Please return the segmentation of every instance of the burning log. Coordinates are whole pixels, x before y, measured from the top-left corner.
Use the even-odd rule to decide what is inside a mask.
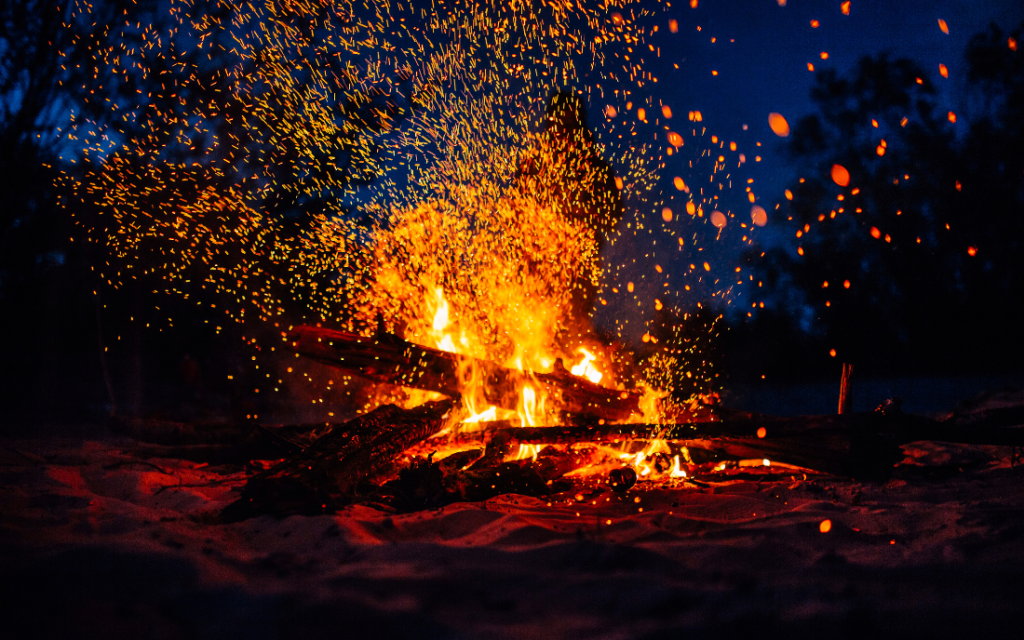
[[[787,418],[723,411],[721,421],[674,424],[576,424],[552,427],[511,427],[508,422],[476,425],[476,430],[438,441],[447,444],[478,445],[474,450],[458,452],[436,463],[430,454],[399,472],[397,479],[379,487],[373,484],[399,455],[442,431],[456,403],[451,399],[405,410],[389,405],[336,427],[302,451],[250,479],[240,499],[225,509],[221,516],[229,522],[264,514],[318,513],[359,498],[383,501],[401,509],[429,508],[459,500],[484,500],[503,493],[543,496],[566,487],[558,478],[589,463],[595,449],[564,447],[570,445],[660,440],[730,458],[762,458],[835,475],[867,479],[885,479],[903,456],[900,445],[926,440],[985,445],[1024,446],[1024,429],[1010,426],[1024,424],[1024,408],[999,409],[977,414],[952,414],[940,421],[899,412],[898,403],[888,402],[874,412]],[[531,460],[508,461],[508,454],[515,445],[564,445],[545,448]]]
[[[559,359],[551,373],[524,372],[508,368],[483,360],[431,348],[406,341],[379,328],[376,335],[370,338],[347,332],[300,325],[286,335],[287,344],[295,352],[348,373],[377,382],[438,392],[453,397],[458,397],[466,370],[474,369],[482,378],[485,397],[493,405],[512,410],[516,410],[520,391],[525,385],[537,386],[558,398],[568,419],[614,422],[626,420],[632,414],[640,414],[638,403],[640,393],[634,390],[616,390],[603,387],[568,372]]]
[[[629,424],[582,426],[501,428],[484,435],[523,444],[564,445],[582,443],[618,443],[636,440],[646,441],[663,440],[693,449],[700,449],[732,458],[763,458],[828,473],[857,477],[878,477],[884,475],[901,457],[897,440],[890,428],[892,422],[874,414],[845,414],[841,416],[805,416],[791,419],[769,418],[754,421],[742,420],[715,422],[675,424]]]
[[[567,473],[586,465],[592,461],[591,452],[570,449],[562,450],[551,447],[544,449],[533,459],[507,461],[506,457],[512,443],[507,437],[499,436],[490,441],[485,452],[477,449],[455,453],[437,462],[432,461],[432,454],[424,458],[414,459],[410,466],[399,472],[397,479],[382,486],[376,496],[391,507],[406,511],[438,507],[458,501],[483,501],[500,495],[512,493],[536,497],[547,496],[569,488],[571,483],[560,479]]]
[[[676,424],[616,424],[555,427],[485,428],[463,437],[480,439],[497,438],[510,443],[533,444],[616,443],[632,440],[663,440],[694,449],[701,449],[735,458],[762,458],[837,475],[869,479],[888,477],[894,464],[903,458],[900,445],[925,440],[983,445],[1024,446],[1024,430],[1010,426],[1024,423],[1024,410],[994,411],[983,417],[953,415],[942,421],[891,411],[881,411],[818,416],[779,417],[754,415],[725,421]]]
[[[537,497],[547,495],[562,487],[555,487],[555,481],[567,473],[583,466],[589,462],[589,455],[574,451],[562,451],[551,448],[540,452],[536,459],[514,462],[506,462],[493,466],[482,468],[473,467],[456,475],[454,482],[457,488],[457,495],[460,500],[476,501],[485,500],[502,494],[513,493]]]
[[[263,514],[289,515],[299,513],[309,514],[322,513],[330,505],[336,505],[338,500],[353,497],[360,488],[390,466],[394,459],[405,450],[441,430],[455,405],[452,400],[442,400],[406,410],[388,404],[334,428],[303,451],[252,477],[243,489],[241,498],[224,509],[221,517],[227,521],[237,521]]]

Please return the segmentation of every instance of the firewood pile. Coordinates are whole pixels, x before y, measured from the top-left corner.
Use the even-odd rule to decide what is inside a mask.
[[[683,482],[701,485],[700,474],[709,475],[741,460],[764,459],[798,472],[827,474],[869,480],[886,479],[903,456],[900,445],[924,440],[1024,447],[1024,414],[1022,407],[967,414],[952,414],[938,420],[902,413],[898,402],[889,400],[873,412],[851,414],[841,401],[840,414],[783,418],[708,407],[704,414],[671,424],[637,424],[624,421],[639,414],[637,391],[609,389],[569,373],[559,362],[552,373],[526,373],[478,360],[469,363],[486,373],[488,402],[515,409],[516,388],[527,378],[561,399],[560,425],[526,428],[503,421],[475,424],[471,430],[459,430],[460,402],[458,373],[468,357],[411,343],[379,329],[373,338],[303,325],[286,335],[287,345],[297,353],[377,383],[434,391],[448,397],[406,409],[387,404],[349,421],[329,426],[295,425],[271,429],[250,423],[219,430],[234,438],[228,457],[278,460],[253,471],[239,498],[220,515],[227,522],[263,515],[315,514],[333,511],[349,503],[367,503],[402,512],[437,507],[457,501],[480,501],[508,493],[541,497],[572,489],[579,471],[605,460],[597,480],[606,490],[628,491],[638,480],[629,461],[607,466],[607,450],[655,442],[662,448],[647,461],[662,473],[683,455],[690,473],[680,473]],[[172,423],[148,424],[169,439],[189,427]],[[117,429],[129,434],[143,426],[123,420]],[[848,378],[844,368],[843,399],[848,398]],[[518,449],[532,455],[509,455]]]

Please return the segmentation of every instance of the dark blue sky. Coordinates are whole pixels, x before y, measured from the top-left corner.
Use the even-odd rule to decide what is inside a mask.
[[[643,67],[659,79],[633,95],[648,93],[655,105],[660,100],[671,106],[675,115],[671,125],[690,139],[686,112],[700,110],[707,133],[696,145],[710,147],[712,134],[739,145],[736,152],[721,151],[728,159],[733,188],[723,192],[717,208],[737,214],[716,241],[716,230],[705,221],[674,220],[662,229],[675,229],[688,238],[684,252],[664,254],[665,235],[640,233],[610,248],[609,263],[623,266],[609,279],[621,289],[624,280],[636,281],[636,294],[598,310],[598,324],[607,325],[629,317],[625,332],[637,338],[649,316],[642,303],[665,293],[662,281],[670,277],[676,291],[683,282],[692,288],[669,299],[687,309],[701,301],[708,304],[710,294],[737,282],[733,271],[745,246],[740,236],[750,235],[763,247],[793,241],[776,233],[771,216],[786,187],[798,177],[784,159],[783,142],[768,126],[768,113],[781,112],[792,126],[814,110],[809,95],[817,73],[830,68],[845,74],[864,56],[886,52],[893,58],[908,57],[922,66],[939,88],[942,102],[959,115],[958,127],[970,125],[960,95],[964,82],[964,51],[970,39],[994,22],[1007,32],[1024,21],[1024,2],[993,0],[919,2],[912,0],[852,0],[850,15],[841,14],[841,1],[788,0],[784,8],[775,0],[701,0],[695,10],[684,0],[649,20],[660,28],[648,41],[661,49],[660,59],[647,55]],[[680,210],[682,203],[672,184],[673,176],[683,176],[691,186],[708,180],[708,163],[691,172],[687,164],[693,153],[682,153],[668,159],[660,181],[665,194],[677,196],[673,206]],[[750,206],[744,190],[750,177],[758,203],[769,212],[769,225],[753,234],[737,225],[749,219]],[[748,309],[752,290],[743,295],[727,294],[735,310]],[[711,274],[689,270],[689,265],[707,260],[712,264]],[[653,261],[665,265],[665,274],[654,276]],[[669,33],[668,20],[678,20],[678,33]],[[738,153],[745,153],[747,161],[742,167],[735,166]],[[948,80],[939,76],[939,63],[948,66]],[[599,121],[601,104],[594,103],[592,120]],[[660,227],[657,212],[645,216]],[[948,25],[949,35],[940,30],[940,18]],[[688,243],[695,229],[700,239]],[[657,248],[649,242],[660,237]]]
[[[843,73],[864,56],[887,51],[894,57],[908,57],[920,63],[930,74],[955,112],[959,105],[957,95],[965,70],[962,56],[969,39],[995,21],[1006,32],[1024,21],[1024,3],[1017,0],[940,0],[927,3],[915,0],[852,0],[850,15],[842,15],[839,1],[790,0],[781,8],[776,0],[748,0],[733,2],[702,0],[694,10],[684,1],[670,9],[663,20],[677,18],[680,31],[672,35],[664,27],[650,40],[662,48],[659,97],[682,113],[699,108],[709,132],[739,143],[749,156],[755,141],[763,142],[761,165],[748,164],[749,177],[754,177],[759,200],[770,211],[768,199],[778,198],[792,173],[779,165],[778,138],[769,130],[767,119],[769,112],[781,112],[792,125],[813,110],[808,95],[816,73],[807,71],[809,61],[818,70],[834,68]],[[949,79],[942,79],[937,72],[940,62],[949,68]],[[946,20],[950,34],[941,32],[938,19]],[[829,53],[828,61],[820,59],[821,51]],[[811,28],[812,19],[820,22],[819,28]]]

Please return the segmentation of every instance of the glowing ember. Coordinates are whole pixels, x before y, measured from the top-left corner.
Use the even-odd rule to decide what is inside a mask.
[[[759,227],[764,227],[767,223],[767,214],[764,208],[758,205],[754,205],[751,209],[751,216],[753,224]]]
[[[831,170],[831,178],[836,184],[842,187],[848,186],[850,182],[850,175],[847,169],[841,165],[838,164],[834,164]]]
[[[787,137],[790,133],[790,127],[785,117],[778,113],[771,113],[769,116],[769,126],[776,135],[782,137]]]

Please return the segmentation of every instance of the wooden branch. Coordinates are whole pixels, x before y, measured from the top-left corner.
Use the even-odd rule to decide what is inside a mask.
[[[739,458],[763,458],[832,474],[864,478],[888,477],[894,464],[903,458],[899,445],[926,440],[970,444],[1024,446],[1024,429],[1008,426],[1024,423],[1024,410],[993,411],[985,420],[960,416],[941,421],[900,413],[865,412],[836,415],[791,417],[754,416],[749,419],[677,424],[613,424],[586,426],[482,428],[455,438],[483,442],[497,437],[511,443],[538,444],[612,443],[633,440],[668,440],[682,446],[701,449]]]
[[[578,418],[613,422],[626,420],[633,414],[640,415],[638,403],[640,392],[633,390],[616,390],[603,387],[568,372],[559,359],[551,373],[524,372],[500,366],[491,362],[443,351],[412,343],[382,331],[370,338],[346,332],[300,325],[286,335],[287,344],[295,352],[348,373],[377,382],[438,392],[453,397],[458,396],[471,370],[482,379],[485,398],[490,404],[514,411],[519,403],[523,385],[531,385],[554,396],[569,419]]]
[[[569,472],[585,465],[590,461],[590,455],[574,451],[558,451],[546,448],[535,460],[526,460],[479,466],[475,464],[467,470],[456,472],[451,479],[455,495],[459,500],[474,501],[485,500],[502,494],[513,493],[537,497],[549,495],[555,490],[554,482]]]
[[[852,386],[853,364],[843,363],[842,370],[840,393],[839,397],[838,412],[840,414],[850,413],[852,404],[852,395],[851,397]]]
[[[430,444],[428,438],[442,430],[456,404],[451,399],[406,410],[389,405],[333,428],[307,448],[248,480],[240,499],[224,509],[221,518],[230,522],[265,514],[283,515],[321,513],[353,500],[382,495],[402,496],[400,508],[422,508],[455,500],[481,500],[508,491],[543,496],[556,489],[551,483],[569,471],[586,463],[587,449],[546,448],[535,461],[504,462],[507,452],[517,444],[554,444],[603,443],[658,439],[732,458],[762,458],[836,475],[870,479],[886,478],[903,455],[899,445],[918,440],[930,440],[989,445],[1024,446],[1024,428],[1009,426],[1024,424],[1024,408],[997,409],[973,414],[954,414],[941,421],[891,411],[787,418],[723,411],[731,420],[675,424],[616,424],[518,428],[505,422],[486,424],[442,442],[486,444],[486,448],[436,463],[426,462],[378,490],[373,487],[398,455],[419,444]]]
[[[751,414],[740,418],[709,422],[693,422],[673,424],[623,424],[516,427],[507,421],[484,422],[473,425],[474,430],[467,431],[452,438],[455,443],[476,443],[487,442],[499,434],[525,444],[565,444],[583,442],[617,442],[627,440],[646,440],[661,439],[668,440],[701,439],[724,437],[756,437],[759,428],[763,427],[772,436],[793,436],[834,426],[838,423],[846,426],[883,418],[882,414],[867,413],[841,419],[834,415],[815,416],[781,417]]]
[[[300,453],[290,457],[266,471],[250,478],[239,500],[224,509],[221,517],[226,521],[237,521],[263,514],[287,515],[299,513],[310,514],[321,513],[338,500],[350,498],[357,493],[361,484],[372,480],[391,465],[394,459],[405,450],[441,430],[455,405],[454,401],[447,399],[406,410],[392,405],[386,405],[334,428]]]

